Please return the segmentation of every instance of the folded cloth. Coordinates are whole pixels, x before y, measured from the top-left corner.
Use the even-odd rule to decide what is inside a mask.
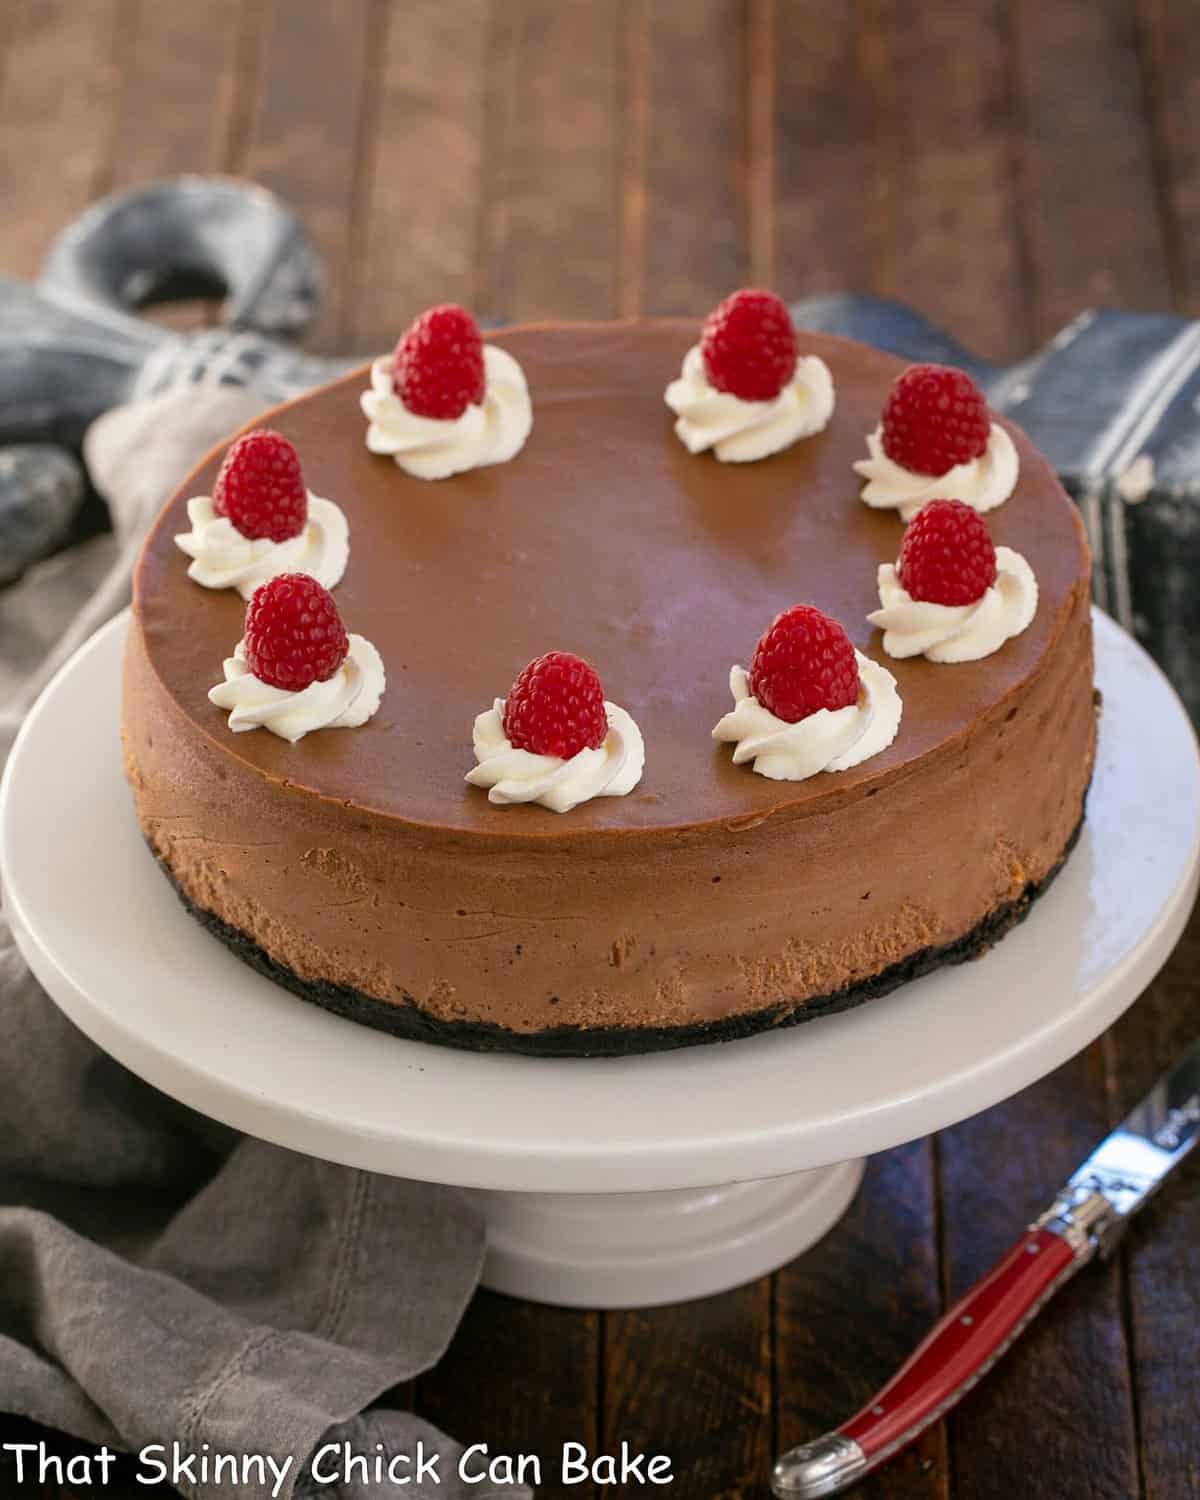
[[[463,1483],[457,1476],[459,1446],[410,1413],[367,1408],[386,1391],[433,1365],[442,1355],[476,1286],[485,1248],[478,1211],[454,1189],[384,1177],[316,1161],[232,1132],[166,1098],[98,1050],[62,1016],[29,972],[14,945],[0,904],[0,1409],[97,1445],[139,1454],[149,1447],[263,1460],[266,1484],[235,1482],[227,1468],[215,1483],[179,1476],[183,1494],[210,1497],[269,1495],[374,1500],[382,1491],[355,1465],[349,1478],[320,1483],[338,1465],[327,1455],[313,1476],[312,1455],[332,1443],[370,1459],[425,1453],[438,1477],[395,1491],[420,1500],[530,1494],[526,1487]],[[92,478],[113,507],[114,535],[55,559],[0,597],[0,672],[8,671],[9,702],[0,704],[0,765],[25,708],[58,664],[127,599],[131,566],[143,530],[176,478],[216,441],[259,410],[252,394],[212,390],[177,394],[108,413],[92,428],[86,450]]]

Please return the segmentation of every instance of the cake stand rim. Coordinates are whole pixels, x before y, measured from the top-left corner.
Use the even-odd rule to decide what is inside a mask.
[[[22,727],[0,786],[0,867],[15,938],[40,981],[69,1019],[122,1064],[185,1104],[248,1133],[315,1156],[379,1172],[504,1191],[608,1193],[669,1190],[787,1175],[871,1154],[954,1123],[1024,1088],[1087,1045],[1133,1002],[1170,954],[1190,914],[1200,870],[1200,758],[1187,714],[1160,669],[1117,624],[1095,610],[1098,667],[1124,663],[1115,692],[1105,684],[1109,716],[1125,706],[1130,663],[1165,725],[1154,752],[1168,745],[1186,779],[1186,819],[1176,818],[1169,892],[1138,939],[1083,992],[1059,1001],[1049,1024],[981,1057],[957,1059],[952,1072],[907,1088],[892,1080],[877,1098],[812,1119],[788,1109],[746,1130],[724,1100],[691,1136],[606,1139],[571,1114],[573,1087],[608,1074],[595,1099],[660,1098],[664,1107],[699,1085],[721,1092],[721,1074],[737,1073],[747,1107],[746,1079],[780,1072],[786,1049],[803,1079],[807,1035],[839,1026],[857,1052],[843,1062],[860,1068],[885,1029],[875,1020],[927,993],[932,983],[969,990],[983,969],[971,964],[935,974],[847,1014],[747,1041],[623,1059],[554,1060],[475,1055],[382,1036],[305,1005],[242,966],[184,913],[138,839],[136,848],[170,905],[148,895],[154,923],[180,923],[170,938],[186,944],[213,984],[236,987],[243,1003],[268,1008],[288,1026],[269,1067],[247,1071],[216,1038],[202,1060],[191,1054],[167,1014],[128,1003],[137,988],[136,954],[122,983],[82,982],[52,924],[64,914],[33,888],[37,837],[21,803],[50,759],[38,758],[55,717],[83,712],[86,688],[97,695],[111,671],[114,697],[128,612],[107,624],[55,675]],[[553,1084],[550,1095],[532,1099],[506,1139],[435,1126],[414,1106],[407,1119],[402,1091],[369,1118],[301,1094],[283,1057],[300,1069],[313,1058],[295,1055],[315,1038],[351,1055],[392,1057],[396,1084],[437,1076],[417,1094],[441,1098],[453,1125],[453,1103],[465,1086],[482,1087],[511,1107],[534,1083]],[[1020,945],[1052,957],[1046,911],[1070,915],[1064,894],[1083,849],[1079,849],[1023,927],[1007,935],[985,964]],[[1136,768],[1124,765],[1097,778],[1128,777]],[[1132,870],[1143,849],[1123,848]],[[1048,930],[1033,944],[1027,935],[1035,924]],[[133,878],[126,848],[124,879]]]

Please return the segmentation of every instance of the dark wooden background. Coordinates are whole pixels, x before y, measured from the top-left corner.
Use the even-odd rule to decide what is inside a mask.
[[[703,311],[738,283],[770,284],[786,296],[864,288],[912,302],[986,357],[1017,358],[1093,302],[1200,313],[1200,3],[1196,0],[365,0],[0,0],[0,270],[33,275],[50,234],[98,194],[182,170],[223,170],[259,179],[295,206],[326,255],[330,287],[310,345],[325,352],[379,352],[423,305],[456,298],[487,320]],[[1164,973],[1120,1026],[1038,1086],[956,1128],[875,1159],[849,1216],[818,1248],[771,1278],[721,1297],[664,1310],[594,1315],[544,1309],[481,1294],[444,1363],[402,1398],[463,1439],[551,1455],[565,1439],[640,1447],[673,1455],[679,1500],[762,1496],[773,1451],[834,1425],[893,1369],[947,1301],[980,1275],[1078,1159],[1200,1029],[1199,922]],[[962,1407],[860,1492],[893,1500],[1200,1498],[1200,1173],[1193,1167],[1142,1218],[1117,1262],[1082,1275]]]

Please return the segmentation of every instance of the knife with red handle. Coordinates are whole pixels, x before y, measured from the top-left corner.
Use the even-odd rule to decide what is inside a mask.
[[[778,1500],[808,1500],[838,1494],[913,1441],[971,1389],[1061,1287],[1097,1255],[1110,1255],[1129,1220],[1200,1140],[1200,1045],[1197,1041],[1127,1118],[1080,1166],[1046,1212],[1022,1234],[1006,1255],[947,1312],[889,1383],[855,1415],[833,1432],[786,1452],[774,1465],[771,1488]]]

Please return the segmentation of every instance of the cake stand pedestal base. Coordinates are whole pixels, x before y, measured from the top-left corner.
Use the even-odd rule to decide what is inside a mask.
[[[847,1209],[861,1182],[865,1162],[857,1160],[771,1179],[702,1189],[622,1194],[517,1193],[477,1190],[469,1193],[487,1218],[489,1248],[482,1284],[509,1295],[557,1305],[593,1308],[646,1307],[711,1295],[754,1280],[793,1259],[825,1235]]]

